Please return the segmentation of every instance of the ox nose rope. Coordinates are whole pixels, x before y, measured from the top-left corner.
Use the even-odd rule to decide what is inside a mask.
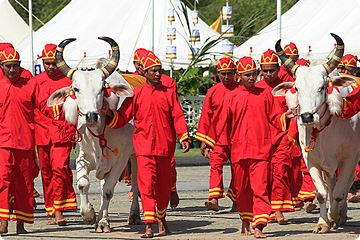
[[[102,134],[98,135],[94,134],[91,130],[90,128],[87,128],[91,134],[95,137],[99,139],[99,144],[102,150],[102,154],[105,158],[105,159],[109,160],[110,158],[110,156],[106,155],[104,155],[104,150],[105,148],[109,149],[116,157],[118,154],[118,149],[116,146],[114,150],[113,150],[107,145],[107,141],[104,135],[105,130],[106,126],[106,124],[104,124],[104,128],[103,129]]]

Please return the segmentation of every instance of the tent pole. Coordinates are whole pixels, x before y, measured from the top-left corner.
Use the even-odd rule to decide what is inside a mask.
[[[34,59],[33,54],[34,56],[33,49],[33,27],[32,14],[33,16],[32,9],[32,0],[29,0],[29,19],[30,37],[30,71],[34,76]]]
[[[277,0],[277,16],[278,32],[278,39],[281,39],[281,0]]]
[[[152,2],[152,11],[151,16],[152,14],[151,18],[152,16],[152,32],[151,47],[151,51],[155,52],[154,51],[154,1],[156,0],[151,0]]]

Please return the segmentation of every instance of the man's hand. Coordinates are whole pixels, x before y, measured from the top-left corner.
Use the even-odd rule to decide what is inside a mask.
[[[105,100],[103,101],[103,105],[102,112],[103,112],[111,118],[113,118],[113,113],[111,109],[110,110],[109,105],[107,101]]]
[[[204,157],[204,150],[206,146],[207,145],[203,142],[202,141],[200,147],[201,151],[201,153]]]
[[[211,153],[213,149],[210,147],[206,146],[204,149],[204,154],[202,155],[206,158],[210,159],[210,153]]]
[[[181,152],[185,153],[189,151],[190,147],[190,142],[188,140],[184,140],[182,143],[181,141],[182,149],[185,149]]]
[[[297,116],[297,107],[293,107],[289,109],[288,109],[286,113],[286,118],[295,118],[293,117]]]

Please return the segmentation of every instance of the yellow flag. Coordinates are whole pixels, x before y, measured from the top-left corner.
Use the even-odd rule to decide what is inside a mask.
[[[210,25],[210,27],[220,34],[221,34],[221,22],[222,12],[220,12],[220,15],[216,21]]]

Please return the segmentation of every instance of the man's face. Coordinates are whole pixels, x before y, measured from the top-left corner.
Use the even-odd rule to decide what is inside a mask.
[[[261,73],[265,80],[266,81],[269,83],[275,82],[277,80],[278,76],[279,66],[276,64],[261,64]]]
[[[44,68],[48,75],[51,76],[55,76],[59,73],[59,69],[56,65],[56,60],[54,59],[44,59],[43,62]]]
[[[339,66],[338,65],[337,69],[339,73],[345,73],[345,66],[343,65]]]
[[[162,70],[161,66],[157,65],[158,66],[154,66],[144,71],[144,75],[146,78],[147,83],[151,86],[155,86],[159,84],[162,74]]]
[[[351,75],[355,75],[355,74],[357,71],[357,67],[346,66],[344,67],[344,71],[343,73]]]
[[[221,81],[226,85],[227,85],[231,83],[235,80],[235,70],[221,70],[223,71],[218,71],[218,76],[219,76]]]
[[[256,80],[257,76],[257,72],[256,69],[242,73],[238,73],[239,80],[242,85],[246,88],[250,88],[254,87]]]
[[[8,61],[10,62],[1,63],[1,67],[4,73],[5,77],[11,80],[16,78],[17,77],[18,77],[20,69],[20,61]]]
[[[133,62],[137,73],[142,76],[144,76],[144,71],[141,63],[139,62],[141,61],[135,61]]]

